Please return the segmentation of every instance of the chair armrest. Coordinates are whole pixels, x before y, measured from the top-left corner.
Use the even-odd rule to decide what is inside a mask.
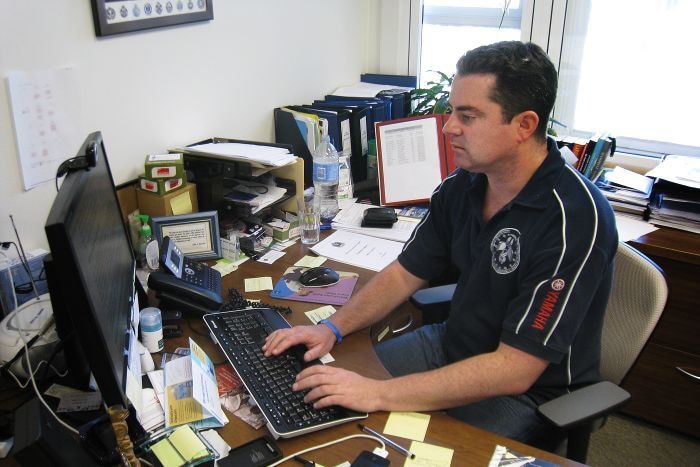
[[[603,381],[579,389],[542,404],[537,409],[538,413],[550,422],[559,427],[565,429],[599,418],[613,412],[631,397],[629,393],[620,387],[608,381]]]
[[[450,302],[457,284],[452,284],[450,284],[422,289],[417,291],[411,296],[410,301],[416,306],[421,309]]]

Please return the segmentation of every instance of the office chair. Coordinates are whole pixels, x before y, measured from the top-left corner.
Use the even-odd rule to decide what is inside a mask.
[[[602,425],[606,416],[615,411],[632,396],[619,385],[631,368],[655,327],[665,306],[668,294],[667,282],[663,271],[650,259],[634,248],[621,242],[615,257],[615,269],[611,294],[606,310],[602,333],[600,370],[603,381],[576,390],[540,405],[537,411],[542,417],[565,433],[565,439],[556,451],[577,462],[585,463],[591,433]],[[440,311],[438,304],[449,305],[455,284],[418,290],[409,301],[421,310]]]

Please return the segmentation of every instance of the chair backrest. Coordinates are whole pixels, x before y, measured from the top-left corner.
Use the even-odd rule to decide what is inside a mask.
[[[662,270],[650,259],[634,248],[620,241],[615,258],[613,284],[603,324],[600,371],[603,379],[619,384],[631,368],[655,327],[665,306],[668,294],[668,288],[666,278]]]

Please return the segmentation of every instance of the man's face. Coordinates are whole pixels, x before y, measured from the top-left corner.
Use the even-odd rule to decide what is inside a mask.
[[[449,139],[454,150],[456,165],[466,170],[488,174],[496,170],[507,169],[515,154],[517,131],[517,117],[510,122],[503,123],[501,107],[488,97],[495,82],[495,77],[486,73],[455,77],[452,87],[449,100],[453,112],[443,128],[443,132]]]

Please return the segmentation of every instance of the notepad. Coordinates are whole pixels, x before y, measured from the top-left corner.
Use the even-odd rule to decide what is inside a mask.
[[[151,450],[162,464],[165,467],[177,467],[210,457],[212,454],[204,443],[190,427],[189,425],[184,425],[175,429],[168,435],[151,446]]]

